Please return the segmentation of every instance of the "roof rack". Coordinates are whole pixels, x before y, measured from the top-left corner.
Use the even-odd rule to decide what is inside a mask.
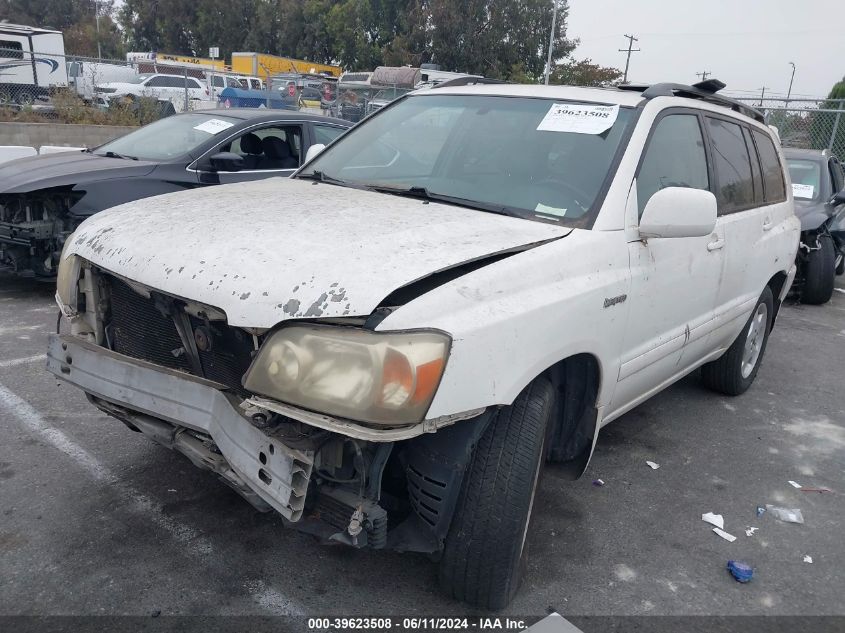
[[[494,84],[501,84],[510,83],[505,81],[477,76],[468,76],[464,77],[460,77],[442,82],[432,87],[432,89],[435,89],[447,87],[457,87],[469,85]]]
[[[641,92],[645,100],[665,96],[675,96],[687,98],[699,99],[712,104],[724,106],[751,118],[761,123],[765,123],[764,115],[758,110],[746,104],[724,96],[715,94],[720,90],[724,88],[725,84],[717,79],[711,79],[691,85],[672,83],[660,83],[648,86],[638,85],[619,85],[619,89]]]

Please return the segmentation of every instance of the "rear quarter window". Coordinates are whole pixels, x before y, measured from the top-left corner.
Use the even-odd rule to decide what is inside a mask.
[[[782,166],[773,142],[769,136],[757,130],[752,130],[760,160],[763,178],[765,201],[768,204],[786,201],[786,187],[784,179]]]

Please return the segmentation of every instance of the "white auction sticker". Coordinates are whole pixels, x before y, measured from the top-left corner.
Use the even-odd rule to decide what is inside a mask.
[[[601,134],[612,127],[618,116],[619,106],[564,104],[554,103],[537,127],[537,131],[549,131],[588,134]]]
[[[193,127],[194,129],[214,135],[227,129],[233,126],[235,124],[219,119],[211,119]]]
[[[814,186],[796,183],[793,183],[792,186],[793,196],[796,198],[812,199],[814,195]]]

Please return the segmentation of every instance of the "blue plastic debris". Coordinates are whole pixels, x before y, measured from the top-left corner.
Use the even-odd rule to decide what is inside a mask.
[[[746,563],[739,561],[729,560],[727,564],[727,568],[737,582],[744,583],[751,581],[753,574],[753,568]]]
[[[758,518],[759,517],[766,512],[766,508],[761,506],[757,506],[756,510],[756,514]]]

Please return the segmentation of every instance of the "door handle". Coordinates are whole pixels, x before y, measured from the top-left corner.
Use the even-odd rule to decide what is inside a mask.
[[[712,252],[713,251],[718,250],[724,247],[725,243],[724,238],[717,237],[715,239],[707,244],[707,250]]]
[[[772,218],[767,217],[765,219],[764,217],[763,226],[762,224],[763,231],[768,231],[772,229],[774,225],[774,224],[771,219]]]

